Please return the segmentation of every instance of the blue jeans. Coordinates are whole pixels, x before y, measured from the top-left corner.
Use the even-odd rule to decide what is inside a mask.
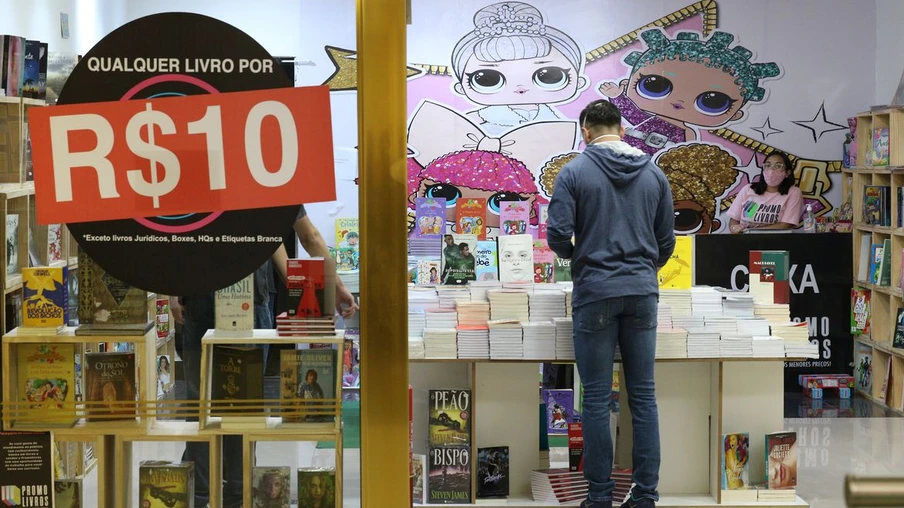
[[[208,330],[214,328],[214,300],[212,295],[189,298],[184,310],[183,343],[182,358],[187,400],[200,400],[201,339]],[[227,508],[241,508],[243,503],[242,436],[227,435],[223,437],[223,506]],[[210,488],[209,481],[209,447],[208,443],[187,442],[181,461],[192,461],[195,466],[195,507],[202,508],[208,504]],[[273,322],[269,307],[269,302],[255,303],[255,329],[273,329]],[[264,346],[264,362],[266,363],[269,346]]]
[[[576,362],[584,389],[583,401],[584,475],[589,483],[588,501],[611,501],[615,483],[611,478],[613,459],[613,444],[611,439],[609,418],[615,347],[619,344],[633,428],[633,483],[632,495],[634,499],[649,498],[657,502],[660,460],[660,445],[658,411],[655,397],[654,374],[658,299],[656,295],[609,298],[574,309],[574,341]]]

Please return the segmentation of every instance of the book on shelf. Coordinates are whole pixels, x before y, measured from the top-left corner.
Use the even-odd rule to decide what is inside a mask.
[[[254,327],[254,274],[250,274],[242,280],[216,291],[215,296],[215,335],[222,336],[252,336]]]
[[[149,318],[148,293],[116,278],[109,274],[81,249],[79,249],[79,268],[78,272],[79,282],[78,312],[79,316],[79,328],[75,331],[79,335],[108,335],[112,334],[133,335],[145,335],[155,324]]]
[[[68,267],[63,267],[29,267],[23,268],[23,309],[22,326],[19,330],[19,334],[57,334],[68,324],[68,283],[67,279]]]
[[[573,422],[568,424],[568,439],[569,461],[569,471],[583,471],[583,459],[584,443],[582,426],[582,422]]]
[[[155,320],[156,334],[158,339],[167,339],[170,335],[171,328],[170,313],[170,304],[168,298],[157,298],[155,304]]]
[[[25,44],[23,74],[23,84],[21,92],[21,96],[26,98],[39,99],[43,88],[43,84],[40,75],[40,65],[42,49],[40,41],[26,39]]]
[[[869,394],[872,394],[872,373],[873,369],[872,360],[872,348],[868,345],[857,342],[855,353],[855,364],[854,375],[856,379],[857,388]]]
[[[798,458],[797,437],[796,432],[776,432],[765,435],[767,488],[771,490],[780,490],[795,489],[797,484],[797,472]]]
[[[335,249],[335,253],[334,255],[337,265],[337,270],[346,273],[358,271],[360,266],[360,257],[359,250],[356,248],[347,247]]]
[[[6,295],[4,305],[5,303],[5,309],[6,327],[3,333],[8,333],[20,326],[22,315],[22,296],[20,292],[16,292]]]
[[[572,281],[571,260],[560,258],[556,255],[554,258],[554,273],[553,277],[555,282],[565,282]]]
[[[329,422],[334,420],[335,406],[329,401],[336,398],[336,371],[337,351],[333,349],[285,349],[280,351],[280,394],[284,406],[288,406],[287,410],[297,414],[283,415],[283,422],[289,423],[306,422]]]
[[[51,432],[32,432],[0,431],[0,505],[7,507],[50,507],[55,506],[54,470],[53,465],[53,436]]]
[[[59,424],[68,424],[75,420],[74,395],[76,383],[75,372],[75,361],[76,345],[72,344],[27,343],[16,345],[16,353],[18,401],[28,403],[29,410],[41,410]],[[40,423],[42,419],[21,418],[19,423]]]
[[[873,244],[871,248],[869,274],[868,284],[878,284],[881,277],[881,271],[884,252],[884,244]]]
[[[587,498],[588,484],[581,471],[572,472],[567,469],[540,469],[531,472],[531,485],[532,497],[535,502],[540,502],[564,504],[568,503],[576,504]]]
[[[429,493],[428,500],[429,504],[471,504],[471,446],[451,446],[430,446],[428,452],[428,487]]]
[[[487,227],[487,200],[484,198],[459,198],[456,202],[456,214],[455,233],[462,235],[475,235],[479,241],[486,239]]]
[[[658,272],[659,288],[685,289],[691,289],[693,278],[693,236],[683,235],[674,237],[676,241],[674,251],[667,262]]]
[[[904,187],[897,187],[897,199],[896,203],[897,207],[897,218],[896,227],[899,228],[904,227]]]
[[[861,237],[860,248],[858,260],[859,265],[858,270],[857,280],[867,282],[869,277],[869,271],[871,248],[871,242],[872,238],[870,234],[863,234]]]
[[[891,242],[890,238],[883,241],[882,256],[880,263],[878,281],[877,283],[882,286],[891,286],[891,267],[892,261],[891,257],[892,251]]]
[[[2,35],[2,68],[2,80],[0,80],[0,88],[4,88],[8,97],[22,97],[22,90],[24,83],[25,51],[26,38],[14,35]]]
[[[290,508],[291,480],[291,467],[252,467],[252,508]]]
[[[505,446],[478,448],[477,481],[477,499],[484,498],[506,497],[510,494],[509,475],[509,447]]]
[[[412,491],[413,503],[423,505],[428,504],[427,495],[426,460],[427,456],[422,454],[412,454]]]
[[[533,273],[533,236],[525,234],[526,235],[510,235],[497,237],[498,246],[500,279],[503,283],[518,282],[530,282],[534,280]]]
[[[430,446],[454,445],[458,444],[465,445],[471,443],[471,390],[429,390],[429,442]]]
[[[533,249],[533,279],[534,283],[548,283],[550,284],[554,282],[554,261],[555,255],[548,246],[545,241],[535,241]]]
[[[864,335],[869,337],[870,331],[871,306],[870,305],[871,291],[867,289],[851,289],[851,333],[856,336]]]
[[[478,245],[478,237],[474,235],[454,234],[446,234],[444,238],[442,261],[442,273],[441,280],[443,285],[466,285],[469,281],[476,280],[476,258],[474,254]]]
[[[174,382],[172,374],[173,369],[171,355],[158,355],[156,359],[157,387],[157,395],[158,399],[161,399],[173,388]]]
[[[92,404],[86,406],[86,416],[88,421],[105,421],[113,419],[127,419],[136,417],[136,406],[125,402],[134,402],[137,394],[135,354],[131,353],[105,352],[85,353],[84,364],[86,396],[85,402],[103,402],[99,405]]]
[[[750,292],[758,303],[771,305],[778,304],[790,304],[790,278],[789,274],[790,264],[788,251],[749,251],[749,284]]]
[[[889,134],[889,128],[878,128],[873,130],[873,158],[872,162],[873,166],[885,166],[889,165],[890,157]]]
[[[439,238],[445,233],[446,225],[446,198],[438,198],[422,197],[415,199],[415,224],[414,233],[416,238]]]
[[[885,375],[883,379],[883,383],[881,389],[877,398],[883,403],[887,404],[888,400],[888,389],[889,383],[891,376],[892,370],[892,359],[891,355],[888,355],[886,364]]]
[[[359,329],[346,329],[343,342],[343,359],[342,388],[348,388],[355,389],[360,388]]]
[[[56,479],[54,482],[54,491],[55,497],[53,506],[56,508],[82,508],[83,504],[83,484],[81,478],[69,478],[67,479]]]
[[[297,469],[298,502],[298,506],[310,507],[321,506],[327,508],[335,508],[336,482],[336,471],[332,468],[310,467],[302,467]]]
[[[549,203],[537,203],[536,205],[536,210],[538,222],[537,232],[536,235],[537,239],[547,239],[548,219],[548,211]]]
[[[863,195],[863,220],[867,225],[882,226],[890,226],[891,210],[889,196],[890,198],[890,186],[864,186]]]
[[[51,224],[47,226],[47,253],[46,251],[47,264],[51,264],[63,261],[62,242],[62,228],[60,224]]]
[[[477,242],[476,255],[476,280],[481,281],[495,281],[499,280],[498,269],[498,258],[497,245],[495,240],[492,239],[488,240],[482,240]]]
[[[139,465],[139,505],[145,508],[194,508],[194,493],[195,465],[191,462],[185,462],[181,463],[165,461],[142,461]]]
[[[345,249],[349,248],[357,250],[360,248],[359,218],[337,218],[335,221],[336,235],[336,249]]]
[[[721,491],[750,489],[749,468],[750,450],[748,433],[735,433],[722,435],[721,458]]]
[[[233,410],[228,409],[237,406],[244,400],[263,399],[263,349],[256,347],[214,345],[212,355],[212,368],[210,398],[211,399],[210,416],[222,416],[224,429],[227,425],[243,423],[254,425],[265,424],[264,418],[255,416],[230,416],[230,413],[250,413],[255,411],[249,408]]]
[[[6,219],[6,231],[5,229],[7,258],[6,275],[14,275],[20,273],[18,256],[19,236],[18,232],[19,224],[19,214],[7,214]]]
[[[574,392],[570,389],[544,389],[542,395],[547,407],[546,423],[549,434],[568,435],[568,424],[573,421],[574,413]]]
[[[327,264],[325,258],[312,258],[310,259],[288,259],[287,264],[287,279],[286,283],[288,298],[288,308],[287,313],[288,317],[310,318],[333,314],[328,311],[327,302],[332,301],[327,299]],[[331,274],[330,279],[334,281]]]
[[[857,117],[849,117],[847,121],[850,133],[852,140],[850,146],[850,152],[849,156],[850,160],[850,167],[856,167],[858,164],[858,159],[857,154],[858,150],[857,133]]]
[[[440,278],[441,262],[437,259],[419,259],[417,263],[416,280],[415,284],[422,286],[432,286],[440,284]]]
[[[527,234],[530,221],[530,202],[520,201],[504,201],[500,203],[500,209],[499,216],[500,224],[499,235]]]
[[[896,314],[895,326],[893,340],[893,347],[896,348],[904,349],[904,308],[898,308]]]

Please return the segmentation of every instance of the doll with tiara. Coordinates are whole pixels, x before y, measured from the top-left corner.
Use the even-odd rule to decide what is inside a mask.
[[[766,90],[759,86],[761,80],[778,76],[781,71],[776,63],[751,63],[752,52],[741,46],[729,47],[735,38],[732,34],[716,31],[708,40],[700,40],[698,33],[681,32],[672,40],[660,29],[651,29],[640,34],[649,47],[643,52],[630,52],[623,61],[632,67],[629,78],[618,84],[608,82],[601,85],[598,90],[618,107],[625,119],[633,125],[626,133],[625,142],[651,155],[673,144],[697,139],[695,128],[712,129],[743,118],[742,108],[749,102],[761,102],[765,97]]]
[[[558,29],[545,25],[542,15],[535,7],[521,2],[503,2],[490,5],[477,12],[474,18],[475,29],[460,40],[453,50],[451,67],[455,75],[454,91],[483,107],[468,113],[468,119],[479,125],[489,135],[499,135],[524,124],[561,119],[560,114],[549,105],[565,103],[576,97],[588,80],[582,75],[584,56],[576,41]]]

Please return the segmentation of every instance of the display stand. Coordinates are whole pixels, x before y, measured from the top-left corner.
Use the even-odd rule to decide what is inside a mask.
[[[845,170],[844,193],[851,195],[854,215],[853,256],[854,286],[871,290],[871,332],[867,335],[856,337],[854,343],[855,352],[860,344],[872,352],[872,390],[868,393],[857,386],[858,393],[879,405],[900,415],[904,415],[904,350],[892,347],[898,309],[904,307],[904,292],[900,289],[902,254],[904,247],[904,228],[899,228],[900,212],[896,206],[899,189],[904,188],[904,110],[893,109],[861,113],[857,115],[857,158],[859,165]],[[891,285],[883,286],[859,279],[859,267],[861,255],[861,242],[864,237],[869,238],[870,244],[880,244],[889,239],[892,248],[891,261]],[[864,188],[871,185],[890,186],[891,214],[889,227],[866,225],[864,214]],[[868,157],[869,147],[873,146],[873,129],[889,129],[889,166],[873,166]],[[890,380],[887,375],[889,358],[892,363]],[[883,385],[887,389],[882,393]]]

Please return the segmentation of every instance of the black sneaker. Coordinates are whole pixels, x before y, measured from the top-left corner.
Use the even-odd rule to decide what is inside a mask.
[[[592,501],[586,500],[581,503],[580,508],[612,508],[612,500],[606,501]]]
[[[621,508],[655,508],[655,502],[651,499],[647,498],[643,498],[636,500],[632,498],[634,497],[629,497],[629,499],[621,505]]]

